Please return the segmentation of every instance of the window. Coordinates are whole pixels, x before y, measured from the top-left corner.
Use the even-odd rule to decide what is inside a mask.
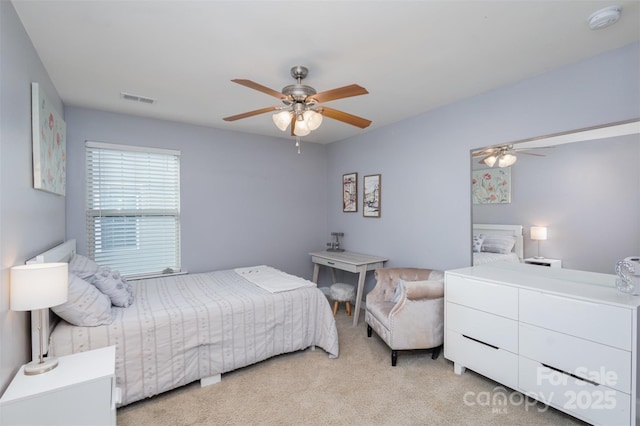
[[[98,263],[117,270],[127,277],[161,274],[180,271],[180,152],[176,151],[99,143],[87,141],[86,146],[87,215],[88,256]]]

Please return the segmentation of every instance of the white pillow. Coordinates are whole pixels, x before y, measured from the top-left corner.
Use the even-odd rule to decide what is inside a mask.
[[[97,287],[100,291],[109,297],[112,304],[118,307],[126,307],[130,306],[134,299],[133,293],[133,289],[123,276],[122,277],[118,271],[112,270],[108,267],[100,267],[97,273],[87,279],[90,283]]]
[[[513,236],[495,236],[487,235],[482,244],[482,251],[494,253],[507,254],[511,252],[516,242],[516,238]]]
[[[478,235],[474,235],[472,244],[473,252],[480,252],[482,247],[483,242],[485,238],[485,234],[480,234]]]
[[[92,260],[86,257],[81,255],[75,254],[72,258],[69,263],[69,272],[74,274],[83,279],[86,279],[97,273],[99,269],[99,265]]]
[[[405,284],[405,280],[401,279],[397,279],[396,283],[396,287],[394,295],[391,301],[394,303],[398,303],[400,301],[402,294],[403,289]]]
[[[82,326],[96,326],[106,324],[112,323],[111,310],[111,302],[109,297],[100,292],[97,288],[73,273],[69,273],[69,280],[68,299],[66,303],[50,308],[60,317],[73,325]]]

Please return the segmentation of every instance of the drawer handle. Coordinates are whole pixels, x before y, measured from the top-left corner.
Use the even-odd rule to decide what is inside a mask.
[[[334,265],[335,263],[330,261],[326,262],[330,265]]]
[[[583,378],[571,373],[566,372],[562,370],[543,363],[539,363],[543,366],[552,370],[571,377],[578,380],[588,383],[595,386],[599,386],[599,383]]]
[[[498,351],[499,347],[489,344],[474,338],[468,336],[463,334],[462,337],[463,337],[476,342],[492,348]]]

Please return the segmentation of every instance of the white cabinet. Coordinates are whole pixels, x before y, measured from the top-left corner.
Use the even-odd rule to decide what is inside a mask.
[[[640,297],[622,294],[615,289],[613,275],[595,274],[564,269],[537,268],[529,265],[504,263],[483,265],[445,272],[445,357],[454,362],[454,372],[461,374],[468,368],[589,423],[608,425],[634,425],[639,423],[638,410],[638,312]]]
[[[116,405],[119,401],[119,389],[115,387],[115,346],[75,354],[58,358],[59,364],[55,369],[42,374],[30,376],[24,375],[22,366],[0,400],[0,424],[5,425],[116,425]]]

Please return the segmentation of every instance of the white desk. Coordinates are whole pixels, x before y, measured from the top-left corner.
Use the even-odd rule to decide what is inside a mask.
[[[335,269],[339,269],[345,271],[359,274],[356,296],[356,303],[353,321],[353,326],[357,325],[362,298],[366,273],[368,271],[383,267],[384,262],[389,259],[380,257],[350,252],[346,251],[342,252],[334,252],[323,251],[309,253],[314,264],[314,268],[312,281],[317,283],[320,265],[323,265],[331,268],[333,282],[335,283]]]

